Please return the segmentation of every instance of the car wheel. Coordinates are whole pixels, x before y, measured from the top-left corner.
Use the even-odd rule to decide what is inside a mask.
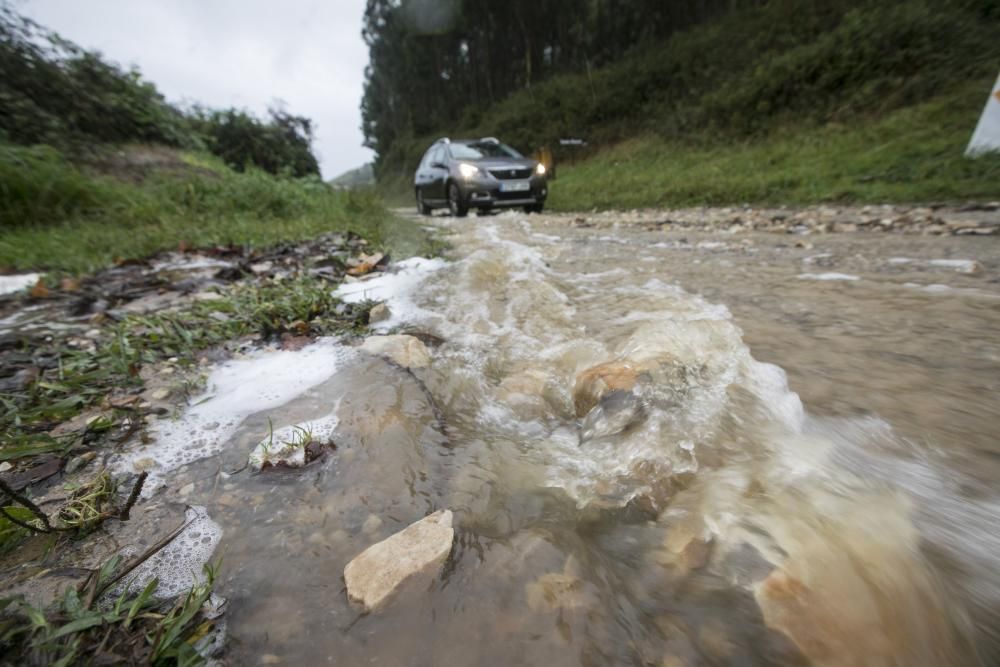
[[[417,211],[420,215],[427,216],[431,215],[432,210],[430,206],[425,203],[423,199],[422,193],[419,189],[416,192],[416,205]]]
[[[448,199],[449,209],[454,217],[465,217],[468,212],[468,207],[467,202],[463,201],[459,187],[454,183],[450,183],[448,189]]]
[[[524,208],[525,213],[541,213],[544,208],[544,203],[539,203],[526,206]]]

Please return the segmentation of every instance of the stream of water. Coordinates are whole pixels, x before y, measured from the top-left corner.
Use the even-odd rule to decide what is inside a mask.
[[[269,393],[258,405],[243,388],[228,420],[217,415],[225,406],[207,402],[184,428],[224,434],[197,438],[198,453],[170,455],[180,463],[212,455],[178,470],[172,490],[193,481],[183,500],[204,506],[223,530],[221,594],[229,598],[230,655],[238,664],[527,665],[989,665],[1000,659],[998,493],[954,443],[916,440],[885,417],[807,410],[785,380],[780,345],[767,355],[778,365],[756,361],[729,309],[685,290],[675,247],[563,228],[540,229],[517,215],[464,220],[436,219],[453,248],[449,260],[404,263],[405,273],[349,286],[350,298],[386,298],[394,316],[380,328],[416,332],[428,343],[431,365],[407,371],[379,357],[324,340],[297,371],[293,358],[262,360],[263,374],[240,375],[253,361],[230,362],[208,386],[263,386]],[[440,577],[425,591],[401,597],[381,611],[365,615],[347,600],[342,575],[345,564],[365,548],[439,508],[455,512],[456,544]],[[325,424],[337,446],[335,454],[302,470],[231,474],[268,431],[308,422]],[[801,352],[788,351],[801,374]]]

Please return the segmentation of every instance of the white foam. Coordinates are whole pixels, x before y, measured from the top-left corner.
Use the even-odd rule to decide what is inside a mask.
[[[153,443],[123,454],[112,464],[117,471],[149,470],[150,476],[143,493],[148,496],[162,483],[165,475],[176,468],[219,453],[243,421],[252,414],[282,405],[331,377],[355,351],[342,345],[335,339],[327,338],[296,351],[259,351],[240,359],[231,360],[217,366],[209,376],[206,393],[197,398],[179,419],[158,421],[152,429]]]
[[[209,561],[220,541],[223,532],[220,526],[210,518],[205,508],[201,506],[189,506],[185,513],[186,526],[176,538],[133,570],[109,595],[112,599],[120,596],[123,592],[138,593],[153,579],[159,579],[154,596],[161,599],[171,598],[185,593],[194,586],[204,582],[203,566]],[[122,551],[126,559],[137,554],[134,546]]]
[[[941,259],[921,260],[904,257],[893,257],[888,259],[888,263],[894,265],[908,265],[913,264],[927,267],[951,269],[957,272],[970,274],[976,272],[979,267],[978,263],[974,260],[970,259]]]
[[[27,288],[37,283],[42,274],[37,273],[23,274],[0,276],[0,295],[18,292]]]
[[[832,281],[857,281],[861,279],[857,276],[835,272],[819,273],[803,273],[796,276],[800,279],[807,280]]]
[[[931,266],[952,269],[961,273],[972,273],[976,271],[978,265],[975,260],[965,259],[934,259],[927,262]]]
[[[419,287],[428,276],[448,266],[449,262],[440,258],[431,259],[415,257],[392,264],[392,271],[383,273],[374,278],[354,283],[343,283],[333,292],[334,296],[348,303],[358,303],[366,300],[383,301],[388,305],[391,315],[389,319],[378,323],[373,329],[383,331],[418,318],[426,312],[415,304],[414,297]]]

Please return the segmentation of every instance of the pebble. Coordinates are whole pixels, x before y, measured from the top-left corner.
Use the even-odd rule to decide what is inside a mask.
[[[170,393],[170,389],[161,387],[151,392],[150,397],[154,400],[163,400],[169,397]]]
[[[96,457],[96,452],[91,451],[71,458],[66,465],[64,470],[66,474],[71,474],[82,468]]]
[[[370,514],[362,525],[362,532],[367,535],[371,535],[377,532],[383,524],[383,522],[381,518],[374,514]]]

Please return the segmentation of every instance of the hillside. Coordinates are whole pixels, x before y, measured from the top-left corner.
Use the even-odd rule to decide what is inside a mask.
[[[374,168],[372,164],[366,164],[357,168],[344,172],[327,183],[335,188],[348,189],[360,187],[369,187],[375,184]]]
[[[972,161],[961,158],[1000,63],[1000,13],[994,3],[979,1],[812,2],[808,0],[783,0],[738,9],[653,43],[643,44],[608,66],[552,77],[484,109],[467,109],[459,126],[442,126],[422,136],[398,139],[380,153],[377,170],[382,191],[408,200],[412,170],[428,143],[440,135],[496,135],[527,152],[545,144],[554,148],[559,169],[550,204],[558,208],[624,207],[702,203],[857,201],[940,201],[1000,197],[1000,160],[991,156]],[[569,136],[587,139],[587,149],[562,148],[557,140]]]

